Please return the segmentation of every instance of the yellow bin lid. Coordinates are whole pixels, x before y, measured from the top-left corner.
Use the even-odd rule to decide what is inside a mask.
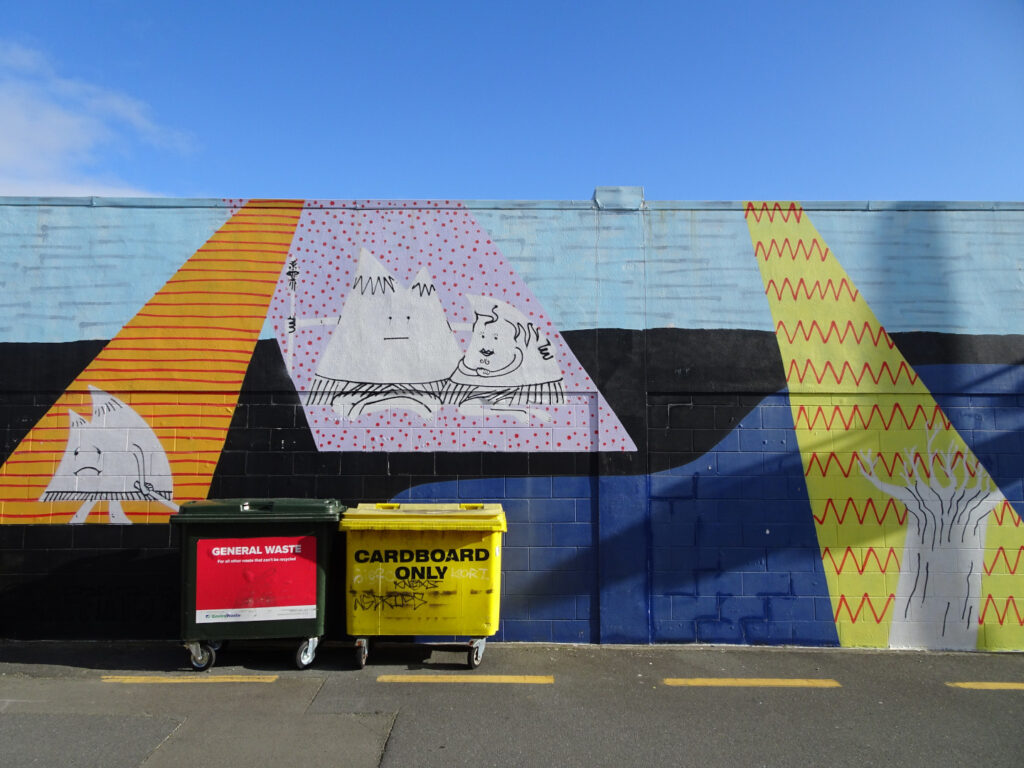
[[[507,530],[505,515],[501,504],[466,503],[458,504],[437,503],[433,504],[415,503],[406,504],[392,503],[362,504],[345,511],[338,527],[345,531],[368,530],[423,530],[438,531],[442,530],[503,532]]]

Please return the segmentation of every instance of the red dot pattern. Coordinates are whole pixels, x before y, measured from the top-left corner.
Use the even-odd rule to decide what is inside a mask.
[[[248,200],[244,198],[222,198],[222,201],[226,206],[230,215],[232,216],[245,206]]]
[[[495,297],[515,306],[546,335],[563,374],[566,403],[555,405],[531,405],[528,423],[494,410],[475,417],[460,413],[454,406],[444,406],[427,419],[401,408],[369,413],[349,421],[325,406],[305,406],[307,418],[320,451],[636,451],[636,447],[536,299],[470,212],[459,201],[307,201],[270,307],[270,319],[298,392],[307,392],[334,325],[304,327],[289,335],[287,318],[338,317],[354,280],[360,246],[367,249],[405,288],[424,267],[431,276],[449,324],[472,324],[472,312],[465,293]],[[470,337],[469,330],[455,330],[458,344],[465,350]],[[299,272],[292,292],[288,272],[293,260]]]

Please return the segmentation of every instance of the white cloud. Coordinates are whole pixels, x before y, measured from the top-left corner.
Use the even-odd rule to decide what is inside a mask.
[[[41,52],[15,43],[0,41],[0,195],[99,196],[142,196],[155,194],[103,173],[102,166],[105,153],[140,146],[152,150],[182,153],[189,151],[189,138],[182,133],[160,126],[151,118],[146,104],[125,94],[89,83],[59,76],[49,61]]]

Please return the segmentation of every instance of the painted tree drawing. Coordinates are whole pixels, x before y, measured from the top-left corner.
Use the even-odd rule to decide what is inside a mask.
[[[987,518],[1005,499],[980,463],[974,459],[972,467],[954,439],[944,452],[937,450],[933,444],[942,427],[927,429],[927,449],[922,456],[914,446],[905,450],[902,463],[902,485],[884,481],[877,470],[878,458],[868,451],[859,465],[861,473],[877,488],[904,504],[908,514],[908,530],[903,552],[894,613],[890,630],[890,646],[900,648],[928,647],[935,644],[948,649],[972,650],[976,648],[984,545]]]

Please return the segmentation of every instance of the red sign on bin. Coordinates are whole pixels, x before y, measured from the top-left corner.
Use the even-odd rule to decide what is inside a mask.
[[[316,618],[317,589],[316,538],[312,536],[202,539],[197,542],[196,565],[196,623],[241,622]]]

